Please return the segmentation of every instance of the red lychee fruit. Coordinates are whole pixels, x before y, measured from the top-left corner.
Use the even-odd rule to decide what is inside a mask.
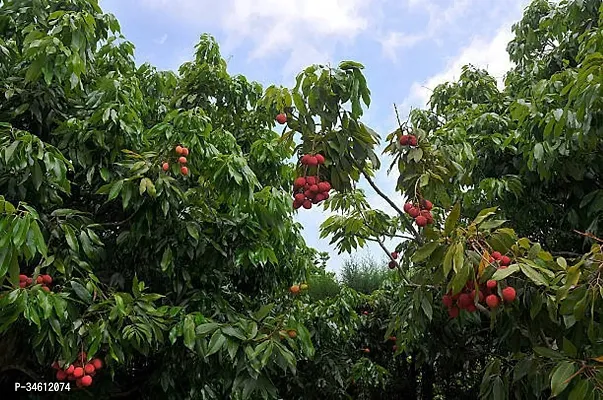
[[[182,166],[184,167],[180,167],[182,168],[180,169],[182,174],[184,175],[188,175],[189,171],[187,167],[186,166]]]
[[[186,157],[187,156],[189,155],[189,149],[185,147],[183,147],[182,150],[181,155]]]
[[[486,284],[489,289],[493,289],[496,288],[497,284],[497,281],[495,280],[488,280]]]
[[[294,209],[298,209],[303,205],[303,201],[300,202],[296,200],[293,203],[293,205]]]
[[[308,166],[309,166],[313,167],[318,165],[318,161],[316,157],[314,156],[310,156],[308,159]]]
[[[22,274],[20,274],[19,277],[19,281],[22,282],[26,282],[28,277],[26,275]]]
[[[454,306],[448,309],[448,313],[450,318],[457,318],[459,315],[460,309]]]
[[[392,260],[392,261],[389,262],[388,267],[391,269],[395,269],[397,267],[397,263],[396,262]]]
[[[30,277],[28,277],[26,281],[27,285],[31,285],[33,283],[33,279]]]
[[[83,376],[80,381],[81,382],[81,386],[86,387],[90,386],[92,384],[93,380],[93,379],[91,376],[87,375],[88,376]]]
[[[465,309],[469,312],[475,312],[477,311],[477,307],[473,303],[471,304]]]
[[[303,203],[303,207],[306,209],[311,209],[312,205],[312,202],[309,200],[305,200]]]
[[[498,307],[499,303],[499,299],[497,295],[492,294],[486,297],[486,304],[492,309]]]
[[[473,301],[469,294],[463,293],[459,298],[457,304],[458,304],[460,308],[464,309],[468,307],[469,305],[473,303]]]
[[[276,120],[279,124],[283,124],[287,122],[287,118],[286,114],[282,113],[281,113],[276,116]]]
[[[318,193],[317,195],[316,193],[315,199],[317,202],[321,202],[321,201],[325,200],[325,195],[322,193]]]
[[[27,282],[25,281],[20,281],[19,283],[19,287],[22,288],[26,288],[27,286]]]
[[[84,370],[86,374],[89,374],[95,371],[95,368],[93,364],[89,363],[84,366]]]
[[[426,220],[428,219],[423,216],[419,215],[419,216],[415,218],[415,220],[416,224],[420,227],[422,227],[426,226],[428,221]]]
[[[316,154],[315,156],[319,165],[320,165],[324,164],[325,160],[325,157],[321,154]]]
[[[38,284],[42,284],[44,283],[43,279],[41,275],[39,275],[36,279],[36,283]]]
[[[58,381],[62,381],[66,379],[67,375],[64,371],[60,370],[59,369],[56,373],[56,378]]]
[[[74,369],[73,374],[73,375],[75,378],[79,378],[83,376],[84,374],[84,369],[82,367],[78,367]]]
[[[428,224],[433,222],[433,217],[430,211],[424,210],[419,214],[422,216],[427,220]]]
[[[187,162],[187,161],[186,157],[182,156],[180,158],[179,156],[178,162],[181,164],[186,164]]]
[[[420,214],[420,210],[416,207],[413,206],[413,207],[409,209],[408,213],[410,217],[415,218],[419,216]]]
[[[169,163],[165,162],[162,165],[162,170],[164,171],[168,171],[169,169]]]
[[[503,266],[509,266],[511,262],[511,258],[505,255],[500,258],[501,264]]]
[[[404,204],[403,209],[406,213],[409,213],[410,209],[413,208],[413,204],[409,202],[408,202]]]
[[[431,201],[427,200],[423,200],[421,203],[422,208],[425,210],[430,211],[433,207],[433,205]]]
[[[418,142],[417,137],[413,135],[410,135],[408,141],[408,145],[413,146],[417,146]]]
[[[50,275],[42,275],[43,281],[44,284],[49,285],[54,281]]]
[[[310,156],[311,155],[306,154],[301,157],[300,161],[302,165],[308,165],[308,160]]]
[[[317,184],[319,185],[318,186],[319,192],[323,192],[321,193],[328,192],[330,189],[330,185],[326,182],[321,182]]]
[[[318,183],[317,178],[316,176],[307,176],[306,179],[307,184],[312,185],[314,185]]]
[[[319,192],[319,188],[318,185],[314,184],[310,186],[309,190],[314,193],[318,193]]]
[[[402,135],[399,140],[400,145],[405,146],[409,144],[409,136],[407,135]]]
[[[444,295],[442,298],[442,302],[445,307],[451,307],[453,303],[452,297],[448,295]]]
[[[398,258],[398,252],[395,251],[391,253],[391,256],[394,260]]]
[[[46,292],[50,292],[50,288],[46,286],[42,286],[42,290],[44,290]]]
[[[484,299],[484,295],[482,291],[481,290],[477,293],[478,297],[478,302],[482,302]],[[476,289],[472,290],[471,295],[472,300],[475,299],[476,293]]]
[[[502,256],[500,252],[496,251],[495,251],[490,255],[496,260],[500,260]]]
[[[306,179],[303,177],[299,177],[295,179],[294,183],[294,187],[298,189],[304,187],[304,186],[306,183]]]
[[[516,292],[514,288],[509,286],[502,290],[502,296],[504,301],[509,303],[514,301],[516,297]]]
[[[103,364],[101,360],[97,358],[95,358],[90,361],[94,366],[96,371],[97,370],[100,370],[102,368]]]
[[[303,193],[296,193],[294,197],[295,201],[302,202],[304,201],[306,197],[305,196]]]
[[[72,375],[74,371],[75,367],[72,365],[69,366],[64,370],[67,375]]]
[[[314,198],[316,194],[313,192],[309,190],[307,190],[304,192],[304,196],[309,199],[313,199]]]
[[[183,151],[183,146],[182,148],[179,144],[178,146],[176,146],[175,150],[177,154],[182,155]]]

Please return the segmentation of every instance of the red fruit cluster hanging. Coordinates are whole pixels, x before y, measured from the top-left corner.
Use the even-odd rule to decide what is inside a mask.
[[[321,181],[318,175],[320,165],[324,164],[325,158],[320,154],[311,155],[307,154],[302,157],[300,161],[304,168],[305,174],[295,179],[293,189],[293,196],[294,200],[293,205],[296,210],[302,207],[309,210],[313,204],[317,204],[329,198],[329,193],[331,189],[331,184],[327,181]],[[307,175],[308,169],[316,167],[316,175]]]
[[[35,284],[40,284],[43,290],[47,292],[51,292],[50,286],[53,281],[52,277],[49,275],[39,275],[36,279]],[[33,278],[28,276],[24,274],[19,274],[19,284],[20,288],[25,288],[29,286],[33,286],[34,284]]]
[[[512,260],[509,256],[503,255],[499,252],[498,251],[494,251],[491,255],[488,261],[492,264],[496,264],[498,269],[503,269],[507,268],[510,264]]]
[[[424,227],[429,224],[433,224],[434,220],[431,212],[433,205],[431,201],[427,200],[421,200],[420,202],[416,203],[407,202],[404,206],[404,210],[408,215],[414,219],[416,224],[420,227]]]
[[[175,151],[178,156],[177,161],[180,166],[180,171],[182,175],[188,175],[189,171],[187,165],[186,167],[187,161],[186,157],[190,154],[188,148],[179,145],[175,147]],[[163,171],[168,171],[171,165],[167,162],[163,162],[162,167]]]
[[[53,363],[52,368],[56,370],[56,379],[59,381],[69,380],[70,381],[76,381],[76,387],[87,387],[91,385],[93,381],[93,378],[96,374],[103,367],[103,363],[100,359],[95,358],[86,363],[87,356],[85,352],[80,352],[76,362],[61,369],[58,362]]]
[[[476,302],[486,306],[491,309],[497,308],[501,302],[501,297],[504,302],[509,303],[513,302],[516,297],[516,292],[514,288],[510,286],[502,289],[499,294],[497,281],[493,280],[489,280],[482,284],[476,289],[473,281],[469,281],[463,289],[457,294],[453,296],[451,292],[442,297],[442,304],[446,307],[451,318],[456,318],[463,309],[469,312],[473,312],[477,311]]]
[[[400,136],[399,142],[401,146],[408,146],[415,147],[418,145],[418,141],[416,136],[404,134]]]

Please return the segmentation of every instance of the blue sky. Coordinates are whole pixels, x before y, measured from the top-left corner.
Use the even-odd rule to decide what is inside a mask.
[[[330,62],[333,66],[342,60],[353,60],[365,64],[365,72],[372,95],[372,103],[363,121],[384,137],[397,127],[392,105],[396,102],[403,118],[411,107],[422,107],[428,102],[430,90],[438,84],[458,77],[462,66],[469,63],[486,69],[499,80],[511,66],[505,48],[512,36],[511,25],[519,19],[530,0],[221,0],[99,0],[103,11],[115,14],[127,39],[135,44],[137,61],[151,63],[159,68],[176,70],[183,62],[192,59],[195,44],[202,33],[209,33],[217,39],[232,74],[240,73],[265,85],[278,84],[293,86],[295,75],[309,64]],[[329,214],[320,209],[300,212],[296,218],[305,226],[304,235],[309,246],[331,253],[328,269],[338,272],[346,255],[339,255],[329,244],[329,239],[318,239],[319,225]],[[403,200],[394,190],[397,176],[385,174],[390,160],[385,159],[376,180],[377,185],[401,205]],[[360,186],[365,189],[370,202],[375,207],[393,214],[393,210],[363,182]],[[380,260],[386,254],[377,246],[369,246],[356,255],[373,255]]]

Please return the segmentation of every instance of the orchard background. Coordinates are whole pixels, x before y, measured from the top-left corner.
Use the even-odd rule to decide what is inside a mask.
[[[95,0],[5,0],[0,2],[0,377],[4,393],[13,392],[14,382],[69,382],[69,393],[22,393],[30,398],[293,399],[357,398],[374,399],[600,399],[603,395],[603,276],[601,226],[603,211],[603,6],[601,0],[533,1],[517,24],[507,52],[516,66],[507,73],[502,91],[486,71],[467,66],[458,80],[437,86],[427,108],[399,116],[399,129],[382,137],[361,121],[372,97],[360,63],[345,60],[336,66],[312,65],[298,74],[295,87],[262,86],[239,75],[231,76],[214,38],[202,34],[192,61],[184,63],[177,74],[134,63],[134,46],[121,37],[118,20],[102,11]],[[306,246],[293,215],[312,207],[324,207],[336,213],[322,223],[320,235],[331,238],[339,251],[351,253],[371,242],[379,243],[389,260],[348,264],[340,281],[323,268],[328,256]],[[397,205],[374,182],[375,171],[389,167],[398,177],[396,188],[408,201]],[[398,213],[394,217],[371,207],[357,182],[365,181]],[[393,165],[381,165],[377,147],[385,140]],[[399,244],[393,249],[384,245],[391,238]]]

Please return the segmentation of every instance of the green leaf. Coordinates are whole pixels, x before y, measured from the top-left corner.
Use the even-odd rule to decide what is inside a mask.
[[[453,265],[453,259],[455,252],[456,248],[456,244],[451,244],[448,248],[448,249],[445,255],[443,263],[443,269],[444,275],[446,278],[452,269]]]
[[[439,242],[430,242],[418,249],[413,255],[411,259],[412,263],[419,263],[424,260],[430,257],[431,255],[436,249],[439,245]]]
[[[562,361],[557,365],[553,371],[551,378],[551,388],[553,396],[557,396],[565,390],[569,383],[572,376],[576,370],[574,363],[567,361]]]
[[[65,237],[68,245],[75,253],[79,252],[79,242],[77,241],[75,233],[71,226],[67,224],[64,224],[61,226],[65,234]]]
[[[565,358],[564,356],[556,351],[549,348],[543,347],[538,347],[538,346],[533,348],[534,352],[541,356],[555,360],[561,360]]]
[[[537,285],[544,286],[548,286],[548,283],[544,276],[534,269],[533,268],[526,264],[520,264],[521,271],[533,282]]]
[[[196,328],[196,334],[200,336],[205,336],[213,332],[221,326],[221,324],[217,323],[207,323],[199,325]]]
[[[226,341],[226,337],[222,334],[220,330],[216,330],[212,336],[208,347],[208,351],[205,356],[207,357],[212,355],[219,351]]]
[[[118,196],[121,191],[123,187],[123,180],[119,180],[112,185],[110,190],[108,199],[109,201],[114,200]]]
[[[453,231],[457,224],[460,217],[461,209],[460,203],[456,203],[447,218],[445,224],[444,235],[448,236]]]
[[[184,344],[189,350],[193,351],[195,346],[195,340],[196,336],[194,318],[190,315],[186,315],[184,322],[183,330]]]
[[[89,303],[91,302],[92,297],[91,295],[85,287],[79,283],[75,281],[71,281],[71,286],[78,297],[84,301],[84,302]]]
[[[497,269],[494,273],[490,279],[494,280],[499,281],[506,278],[516,272],[520,270],[519,264],[513,264],[509,266],[509,267],[501,269]]]
[[[187,232],[188,232],[190,236],[196,240],[199,240],[199,233],[197,227],[194,223],[190,222],[189,221],[186,225]]]
[[[498,207],[490,207],[492,208],[487,208],[480,211],[474,220],[471,224],[473,225],[477,225],[484,221],[484,220],[490,216],[495,214],[495,213],[498,209]]]
[[[274,304],[266,304],[260,308],[260,310],[255,313],[254,318],[259,321],[263,320],[270,312],[274,307]]]
[[[455,249],[453,261],[453,267],[454,271],[458,273],[461,269],[463,266],[465,260],[464,256],[465,248],[463,243],[462,242],[458,242],[455,247]]]
[[[173,257],[171,247],[168,246],[164,251],[161,262],[161,268],[163,272],[167,271],[168,267],[172,265]]]
[[[247,339],[243,332],[239,330],[232,326],[227,325],[221,328],[222,333],[228,336],[235,337],[241,340],[243,340]]]
[[[578,378],[579,380],[572,390],[569,395],[568,400],[583,400],[585,399],[588,392],[589,386],[588,381]]]

